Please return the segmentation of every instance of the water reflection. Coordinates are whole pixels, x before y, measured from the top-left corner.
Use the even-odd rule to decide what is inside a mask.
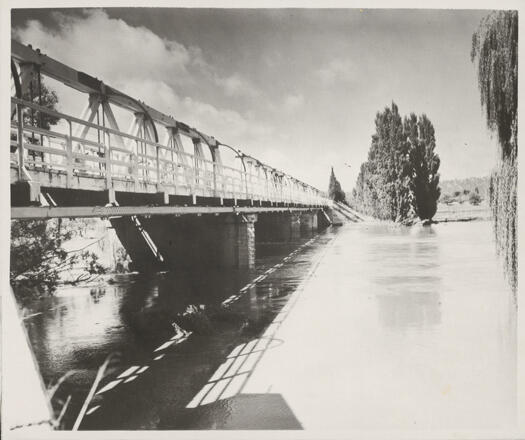
[[[307,240],[294,243],[258,245],[256,269],[235,270],[181,271],[146,276],[137,274],[115,275],[107,284],[94,287],[61,287],[56,296],[31,303],[29,313],[38,313],[26,322],[45,381],[51,382],[72,369],[77,372],[64,384],[65,392],[73,395],[70,411],[66,416],[66,425],[73,423],[72,417],[78,411],[99,367],[109,353],[117,353],[111,365],[108,378],[102,382],[99,392],[83,428],[136,426],[140,427],[153,426],[160,421],[159,412],[183,408],[225,355],[236,345],[261,336],[297,285],[310,263],[309,252],[316,253],[316,247],[306,248],[304,257],[296,256],[283,266],[282,259]],[[135,375],[125,379],[117,379],[118,375],[133,365],[149,366],[139,376]],[[225,307],[222,302],[250,281],[250,287],[246,288],[238,300]],[[167,344],[178,330],[186,332],[187,344]],[[159,397],[171,387],[159,384],[166,381],[173,384],[172,395]],[[126,392],[133,383],[138,389],[126,398]],[[136,403],[136,395],[141,395],[144,400]],[[277,263],[280,267],[266,274]],[[160,383],[147,382],[156,377]],[[121,406],[122,399],[128,403]],[[163,373],[166,363],[169,368]],[[183,356],[173,358],[176,353]],[[259,282],[253,283],[255,277]]]
[[[265,427],[285,427],[292,420],[318,420],[358,428],[413,426],[438,427],[442,425],[458,427],[509,425],[515,419],[516,375],[516,309],[506,293],[490,237],[490,224],[439,225],[428,228],[392,228],[383,224],[353,225],[333,233],[337,239],[324,258],[322,268],[312,280],[313,288],[302,307],[294,308],[294,320],[305,326],[295,333],[304,344],[276,369],[290,395],[273,389],[245,390],[252,398],[236,394],[238,383],[232,384],[233,378],[256,371],[259,344],[273,339],[265,335],[282,319],[278,318],[331,236],[324,236],[285,262],[298,243],[258,245],[255,270],[178,272],[146,276],[136,275],[115,276],[111,284],[93,288],[61,288],[57,297],[34,302],[27,313],[40,313],[25,321],[47,382],[74,368],[81,371],[72,377],[68,392],[74,394],[72,414],[86,393],[97,369],[109,352],[120,352],[111,375],[101,386],[112,388],[99,395],[82,429],[144,429],[205,428],[256,425],[257,412],[243,411],[243,405],[274,404],[288,415],[280,421],[274,411]],[[190,408],[185,408],[206,385],[222,381],[221,386]],[[167,344],[180,331],[192,331],[183,344]],[[112,383],[132,366],[141,372]],[[266,354],[288,352],[288,344],[284,350],[268,350]],[[227,373],[237,361],[237,372]],[[242,351],[229,357],[240,346]],[[343,383],[333,377],[345,377]]]
[[[396,294],[382,295],[377,295],[378,303],[379,317],[384,326],[400,330],[413,327],[420,328],[427,326],[437,325],[441,322],[440,297],[439,291],[434,291],[417,293],[413,292],[409,292]]]
[[[90,289],[90,295],[92,298],[94,303],[99,303],[101,297],[102,297],[106,294],[106,290],[103,286],[102,288],[98,287],[100,288],[94,288]]]
[[[441,324],[441,298],[442,282],[439,239],[438,235],[433,227],[419,227],[407,229],[400,228],[394,236],[399,238],[376,244],[376,249],[371,249],[372,254],[379,254],[391,256],[387,261],[382,260],[382,272],[373,278],[373,283],[377,285],[379,292],[376,296],[378,305],[379,319],[385,327],[401,330],[412,328],[421,328]],[[404,270],[399,271],[399,258],[402,258]]]

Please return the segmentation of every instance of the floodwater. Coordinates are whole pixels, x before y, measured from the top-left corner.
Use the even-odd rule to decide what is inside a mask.
[[[114,353],[80,429],[502,429],[514,426],[516,390],[516,304],[502,274],[501,265],[495,254],[490,221],[407,228],[378,223],[349,224],[290,244],[260,244],[257,248],[257,264],[254,270],[114,276],[111,282],[97,287],[60,288],[56,297],[36,301],[29,306],[25,322],[44,378],[48,383],[71,371],[57,395],[58,400],[73,395],[65,420],[70,429],[100,366],[109,354]]]

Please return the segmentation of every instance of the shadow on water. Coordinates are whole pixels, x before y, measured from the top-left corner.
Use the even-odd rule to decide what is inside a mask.
[[[319,244],[307,247],[265,278],[252,285],[254,279],[276,264],[283,262],[283,257],[307,241],[303,241],[277,245],[258,244],[256,269],[189,271],[143,275],[137,274],[114,276],[111,283],[99,288],[80,288],[39,304],[43,314],[31,323],[33,343],[42,347],[37,355],[49,382],[70,369],[81,371],[63,386],[63,397],[70,393],[75,397],[65,418],[66,426],[71,426],[99,366],[109,353],[118,353],[108,368],[107,375],[96,390],[107,390],[96,394],[80,429],[183,429],[189,423],[176,416],[181,410],[185,415],[192,411],[185,407],[235,348],[261,340],[272,340],[263,336],[298,286],[310,266]],[[190,423],[196,428],[201,413],[203,430],[214,419],[226,429],[240,424],[242,419],[255,428],[260,425],[254,412],[250,424],[249,408],[267,402],[267,427],[299,429],[299,425],[282,397],[277,395],[244,397],[232,395],[208,406],[212,415],[199,406]],[[190,332],[186,342],[163,348],[179,331]],[[234,303],[225,308],[221,303],[245,285],[251,285]],[[125,378],[118,377],[131,368],[142,372]],[[230,421],[222,416],[225,405],[233,415]],[[243,353],[240,359],[260,353]],[[274,340],[266,349],[273,349],[278,342]],[[234,417],[240,411],[245,411],[244,416]]]
[[[297,421],[280,396],[255,396],[251,399],[232,395],[214,400],[207,396],[210,403],[193,409],[186,407],[210,377],[224,364],[224,358],[229,365],[235,363],[240,369],[232,375],[239,377],[249,373],[247,365],[253,366],[254,356],[262,356],[263,351],[274,348],[279,342],[263,336],[287,301],[291,288],[285,296],[275,285],[280,283],[276,280],[258,285],[249,290],[243,301],[230,309],[209,305],[193,313],[193,321],[167,309],[160,299],[151,309],[144,310],[143,315],[153,314],[146,327],[153,331],[155,320],[167,322],[174,318],[184,328],[193,332],[187,344],[178,345],[176,350],[166,351],[162,360],[142,359],[137,365],[148,365],[155,368],[141,375],[141,379],[118,389],[118,393],[108,393],[99,400],[103,407],[87,419],[82,429],[116,429],[124,426],[128,429],[206,429],[213,426],[225,429],[262,427],[280,429],[300,429]],[[266,426],[262,418],[256,422],[257,415],[256,406],[267,402]],[[231,358],[231,354],[238,347],[245,347],[242,352]],[[255,350],[258,342],[268,343],[262,350]],[[141,303],[146,304],[148,296],[144,296]],[[137,319],[128,317],[134,326]],[[231,381],[233,376],[221,379]]]
[[[281,394],[267,393],[263,394],[239,394],[227,399],[215,402],[206,406],[197,408],[193,410],[184,410],[180,412],[172,426],[178,429],[220,429],[243,430],[301,430],[303,427]],[[166,425],[166,429],[170,429],[170,425]]]

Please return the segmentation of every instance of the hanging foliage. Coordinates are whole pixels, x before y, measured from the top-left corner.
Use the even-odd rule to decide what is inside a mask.
[[[517,289],[517,181],[518,177],[517,166],[518,145],[517,138],[518,60],[518,11],[496,11],[484,18],[473,36],[471,59],[477,66],[478,83],[482,105],[485,110],[488,128],[497,134],[500,148],[500,163],[491,176],[490,191],[490,199],[494,220],[494,228],[498,252],[503,256],[506,274],[513,289]]]
[[[517,111],[518,89],[518,11],[498,11],[490,14],[482,20],[477,31],[473,34],[472,43],[471,60],[477,64],[477,73],[482,107],[485,108],[488,127],[497,133],[498,138],[501,149],[501,158],[507,160],[514,160],[517,155]]]

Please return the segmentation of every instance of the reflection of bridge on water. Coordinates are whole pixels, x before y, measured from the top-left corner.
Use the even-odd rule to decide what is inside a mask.
[[[303,231],[315,231],[332,223],[331,203],[321,191],[169,116],[83,72],[74,69],[13,40],[11,69],[15,95],[11,99],[11,218],[110,217],[112,225],[138,270],[153,270],[177,267],[224,266],[234,267],[254,266],[255,239],[281,241],[293,240]],[[42,75],[51,86],[56,81],[70,93],[88,102],[81,117],[42,107]],[[124,131],[119,127],[131,118],[130,130]],[[57,121],[49,129],[46,119]]]

